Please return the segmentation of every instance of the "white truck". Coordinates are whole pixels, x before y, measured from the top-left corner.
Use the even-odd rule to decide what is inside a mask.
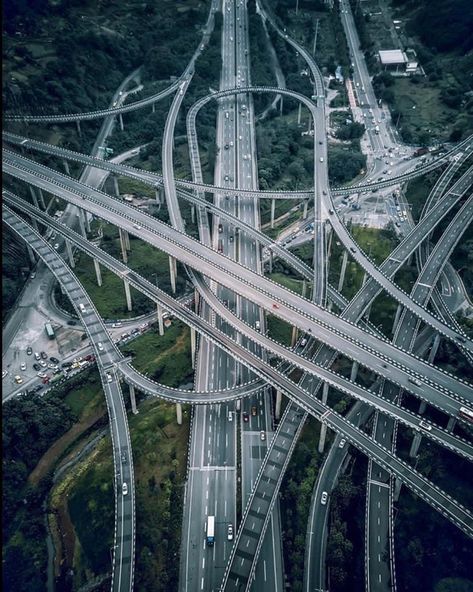
[[[215,530],[215,516],[210,516],[210,514],[207,518],[206,529],[206,541],[208,546],[213,546],[214,544]]]

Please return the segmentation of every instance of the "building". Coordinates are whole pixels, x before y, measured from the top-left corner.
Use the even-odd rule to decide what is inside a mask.
[[[408,50],[404,51],[399,49],[394,49],[392,50],[380,50],[378,53],[379,60],[384,69],[389,71],[394,74],[403,75],[411,75],[417,73],[419,70],[419,66],[414,50]]]

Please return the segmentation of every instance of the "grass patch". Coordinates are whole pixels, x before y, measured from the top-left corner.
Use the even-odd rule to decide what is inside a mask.
[[[274,273],[267,276],[272,280],[285,287],[300,295],[302,292],[303,280],[299,280],[288,276],[282,273]]]
[[[290,346],[291,342],[292,332],[292,326],[281,319],[272,315],[268,315],[267,320],[267,324],[270,337],[275,340],[286,346]]]

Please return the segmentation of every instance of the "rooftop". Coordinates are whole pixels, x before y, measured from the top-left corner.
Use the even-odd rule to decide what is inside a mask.
[[[393,64],[403,64],[408,61],[406,54],[401,50],[396,49],[392,50],[381,50],[378,52],[382,64],[388,65]]]

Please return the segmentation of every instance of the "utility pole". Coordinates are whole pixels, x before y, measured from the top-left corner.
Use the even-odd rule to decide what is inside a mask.
[[[298,14],[298,10],[299,0],[296,0],[296,15]]]

